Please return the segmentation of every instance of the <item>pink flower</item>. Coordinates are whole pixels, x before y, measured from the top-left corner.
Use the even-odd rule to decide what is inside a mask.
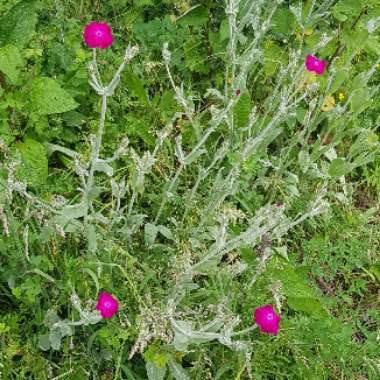
[[[240,89],[237,89],[236,91],[236,95],[239,96],[241,92]]]
[[[93,21],[87,25],[84,30],[83,35],[84,41],[87,46],[91,48],[100,48],[105,49],[112,45],[113,41],[112,31],[110,26],[106,23],[98,23]]]
[[[279,323],[281,318],[276,313],[272,306],[268,304],[264,306],[256,308],[254,312],[254,317],[255,321],[259,327],[262,332],[274,335],[277,335],[279,331]]]
[[[102,317],[105,318],[111,318],[118,312],[119,304],[118,306],[118,301],[110,294],[106,292],[101,292],[97,303],[96,308],[100,312]]]
[[[306,58],[305,65],[307,70],[313,72],[314,72],[319,75],[322,75],[324,72],[328,63],[327,61],[317,59],[316,57],[312,55],[308,55]]]

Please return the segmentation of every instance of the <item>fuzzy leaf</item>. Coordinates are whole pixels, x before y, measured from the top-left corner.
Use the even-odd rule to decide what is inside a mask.
[[[175,380],[190,380],[190,379],[185,370],[180,364],[178,364],[174,358],[170,358],[168,363],[171,370],[171,372]]]
[[[38,344],[39,348],[44,351],[48,351],[51,348],[49,336],[49,333],[45,334],[44,334],[39,337]]]
[[[158,231],[159,231],[158,227],[152,224],[148,223],[146,223],[144,229],[144,237],[145,243],[148,247],[149,246],[155,243],[154,242],[157,236]]]
[[[150,380],[163,380],[165,376],[166,372],[166,366],[162,367],[158,367],[155,363],[154,361],[149,361],[146,363],[146,367],[148,378]]]

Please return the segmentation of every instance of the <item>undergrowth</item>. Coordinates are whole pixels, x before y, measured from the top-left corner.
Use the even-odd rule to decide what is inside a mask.
[[[378,379],[380,372],[378,347],[380,263],[378,126],[380,63],[380,9],[377,1],[359,0],[257,1],[239,0],[192,2],[169,0],[57,1],[4,1],[0,6],[0,292],[0,377],[6,379],[341,379]],[[110,49],[91,50],[82,43],[82,28],[92,20],[105,21],[113,27],[114,43]],[[281,316],[279,335],[269,336],[256,329],[252,315],[257,306],[272,304]],[[94,306],[101,290],[114,294],[121,308],[113,318],[103,319]],[[306,56],[311,54],[328,62],[321,76],[304,68]]]

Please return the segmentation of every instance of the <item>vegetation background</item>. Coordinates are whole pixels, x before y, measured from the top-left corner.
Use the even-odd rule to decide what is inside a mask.
[[[225,1],[129,0],[1,0],[0,5],[0,379],[8,379],[326,379],[376,379],[380,378],[379,334],[380,232],[379,221],[380,179],[379,136],[380,112],[380,4],[378,0]],[[111,159],[94,160],[100,108],[99,97],[89,84],[88,64],[93,60],[92,51],[82,43],[83,26],[94,19],[111,24],[115,41],[111,48],[98,52],[97,60],[103,81],[111,80],[129,43],[140,50],[126,67],[116,91],[109,98],[100,155]],[[274,337],[252,330],[254,308],[270,302],[281,315],[280,334]],[[111,292],[120,302],[120,312],[110,320],[98,320],[92,311],[101,289]],[[325,75],[316,77],[306,72],[303,61],[310,53],[330,62]],[[96,160],[94,185],[86,182]]]

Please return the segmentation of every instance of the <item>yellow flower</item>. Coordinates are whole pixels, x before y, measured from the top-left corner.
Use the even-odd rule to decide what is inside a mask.
[[[330,95],[328,95],[324,100],[324,101],[321,108],[322,111],[325,112],[332,110],[335,106],[335,99]]]
[[[227,80],[227,84],[231,85],[232,83],[232,78],[228,78]]]
[[[380,70],[380,64],[379,62],[376,66],[376,69]]]
[[[338,97],[339,101],[342,102],[345,100],[345,96],[343,92],[339,92]]]

